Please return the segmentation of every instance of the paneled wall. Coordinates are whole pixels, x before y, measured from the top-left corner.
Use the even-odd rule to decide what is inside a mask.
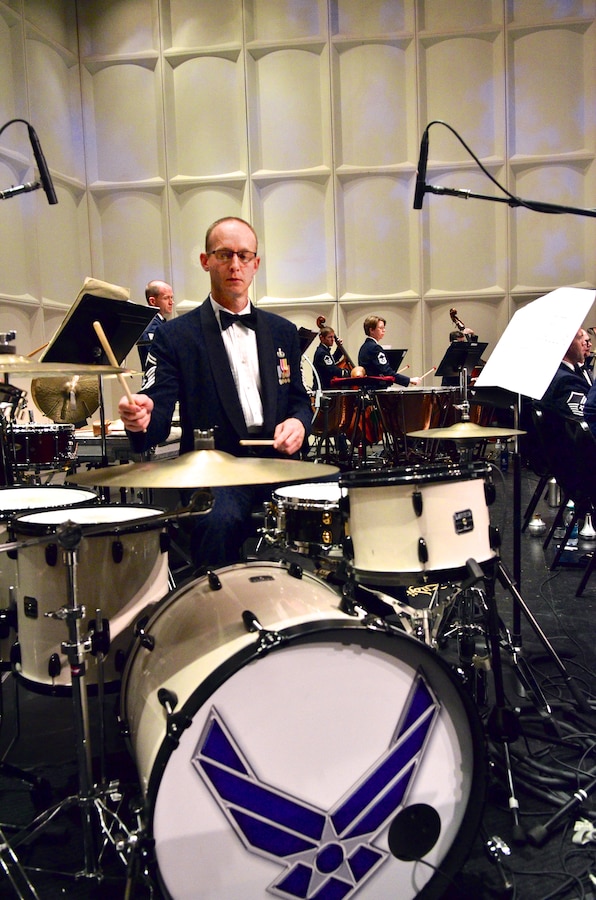
[[[41,190],[0,203],[0,329],[16,329],[18,352],[27,353],[51,337],[88,274],[129,288],[133,299],[142,304],[145,281],[159,276],[173,283],[179,315],[203,299],[209,287],[198,260],[207,226],[220,215],[240,215],[252,220],[261,238],[262,263],[254,287],[254,301],[314,330],[319,314],[335,327],[354,358],[363,339],[362,320],[373,311],[387,317],[387,344],[409,348],[410,371],[416,375],[441,361],[451,327],[449,307],[493,347],[516,307],[560,285],[596,287],[596,219],[570,215],[547,216],[500,202],[427,194],[421,211],[412,208],[420,139],[430,121],[428,182],[505,200],[504,194],[479,166],[515,196],[578,207],[596,207],[595,125],[596,9],[592,0],[228,0],[0,0],[0,124],[21,116],[35,126],[54,179],[59,205],[49,206]],[[35,177],[25,125],[13,124],[0,135],[0,190]]]

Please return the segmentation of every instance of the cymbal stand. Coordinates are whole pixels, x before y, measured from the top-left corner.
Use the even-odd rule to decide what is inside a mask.
[[[77,794],[68,797],[42,813],[26,826],[15,834],[11,840],[11,847],[14,848],[38,835],[61,813],[75,806],[81,813],[84,868],[78,872],[54,872],[66,877],[102,879],[100,858],[95,825],[115,847],[125,866],[127,861],[122,845],[123,841],[116,842],[110,825],[117,826],[119,832],[127,835],[127,830],[119,816],[106,805],[104,797],[108,796],[115,802],[122,800],[116,783],[104,784],[101,790],[96,789],[93,782],[88,699],[85,672],[85,654],[91,650],[92,638],[81,635],[81,621],[85,614],[85,608],[78,603],[77,576],[78,550],[82,537],[82,526],[67,522],[57,531],[56,536],[62,548],[67,576],[67,603],[63,608],[45,615],[67,622],[69,639],[61,645],[69,661],[72,685],[73,715],[76,745],[79,786]]]

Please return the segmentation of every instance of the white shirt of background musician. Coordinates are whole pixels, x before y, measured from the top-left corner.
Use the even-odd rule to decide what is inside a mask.
[[[253,329],[234,324],[222,331],[222,338],[228,359],[247,427],[249,431],[256,431],[262,428],[264,420],[256,334]],[[218,322],[220,322],[219,311],[226,308],[216,302],[210,294],[210,300]],[[251,311],[249,302],[244,310],[240,311],[239,315],[247,314]]]

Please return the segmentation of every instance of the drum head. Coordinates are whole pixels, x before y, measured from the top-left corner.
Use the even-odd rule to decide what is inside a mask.
[[[166,897],[259,900],[270,894],[281,897],[397,898],[439,898],[465,860],[479,826],[485,789],[485,766],[480,719],[449,668],[433,652],[412,638],[370,631],[352,620],[289,627],[277,649],[262,655],[242,650],[222,665],[198,687],[180,711],[186,729],[173,740],[163,739],[148,793],[160,880]]]
[[[401,485],[409,485],[416,486],[446,482],[461,481],[487,477],[491,471],[490,465],[482,460],[473,462],[444,465],[422,465],[398,467],[389,469],[371,470],[354,470],[339,474],[339,484],[344,487],[379,487]]]
[[[321,483],[304,483],[279,487],[273,494],[273,498],[281,507],[300,508],[307,508],[311,507],[322,508],[337,507],[342,496],[346,494],[345,490],[340,489],[339,484],[335,482],[323,482]]]

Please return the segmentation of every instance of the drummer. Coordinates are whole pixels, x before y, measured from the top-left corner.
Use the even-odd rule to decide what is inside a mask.
[[[381,344],[386,328],[386,319],[375,315],[370,315],[364,321],[364,329],[366,338],[359,351],[358,358],[358,364],[363,367],[369,376],[391,376],[396,384],[406,387],[421,384],[421,378],[417,377],[410,378],[395,371],[389,364]]]
[[[299,335],[295,326],[280,316],[252,307],[248,291],[260,264],[257,236],[250,223],[233,216],[215,221],[206,232],[205,249],[200,256],[202,268],[209,274],[211,291],[204,303],[185,315],[164,323],[156,332],[150,352],[156,362],[146,371],[141,393],[133,395],[133,403],[123,396],[118,409],[134,450],[141,453],[167,439],[175,404],[179,400],[181,432],[180,453],[194,450],[194,430],[215,429],[215,449],[239,456],[248,453],[238,442],[244,439],[270,440],[271,447],[257,447],[259,455],[294,457],[300,451],[311,423],[311,403],[302,381]],[[241,547],[252,530],[252,508],[271,498],[271,488],[251,486],[241,487],[213,487],[214,505],[209,514],[199,517],[190,542],[194,566],[217,568],[241,560]]]

